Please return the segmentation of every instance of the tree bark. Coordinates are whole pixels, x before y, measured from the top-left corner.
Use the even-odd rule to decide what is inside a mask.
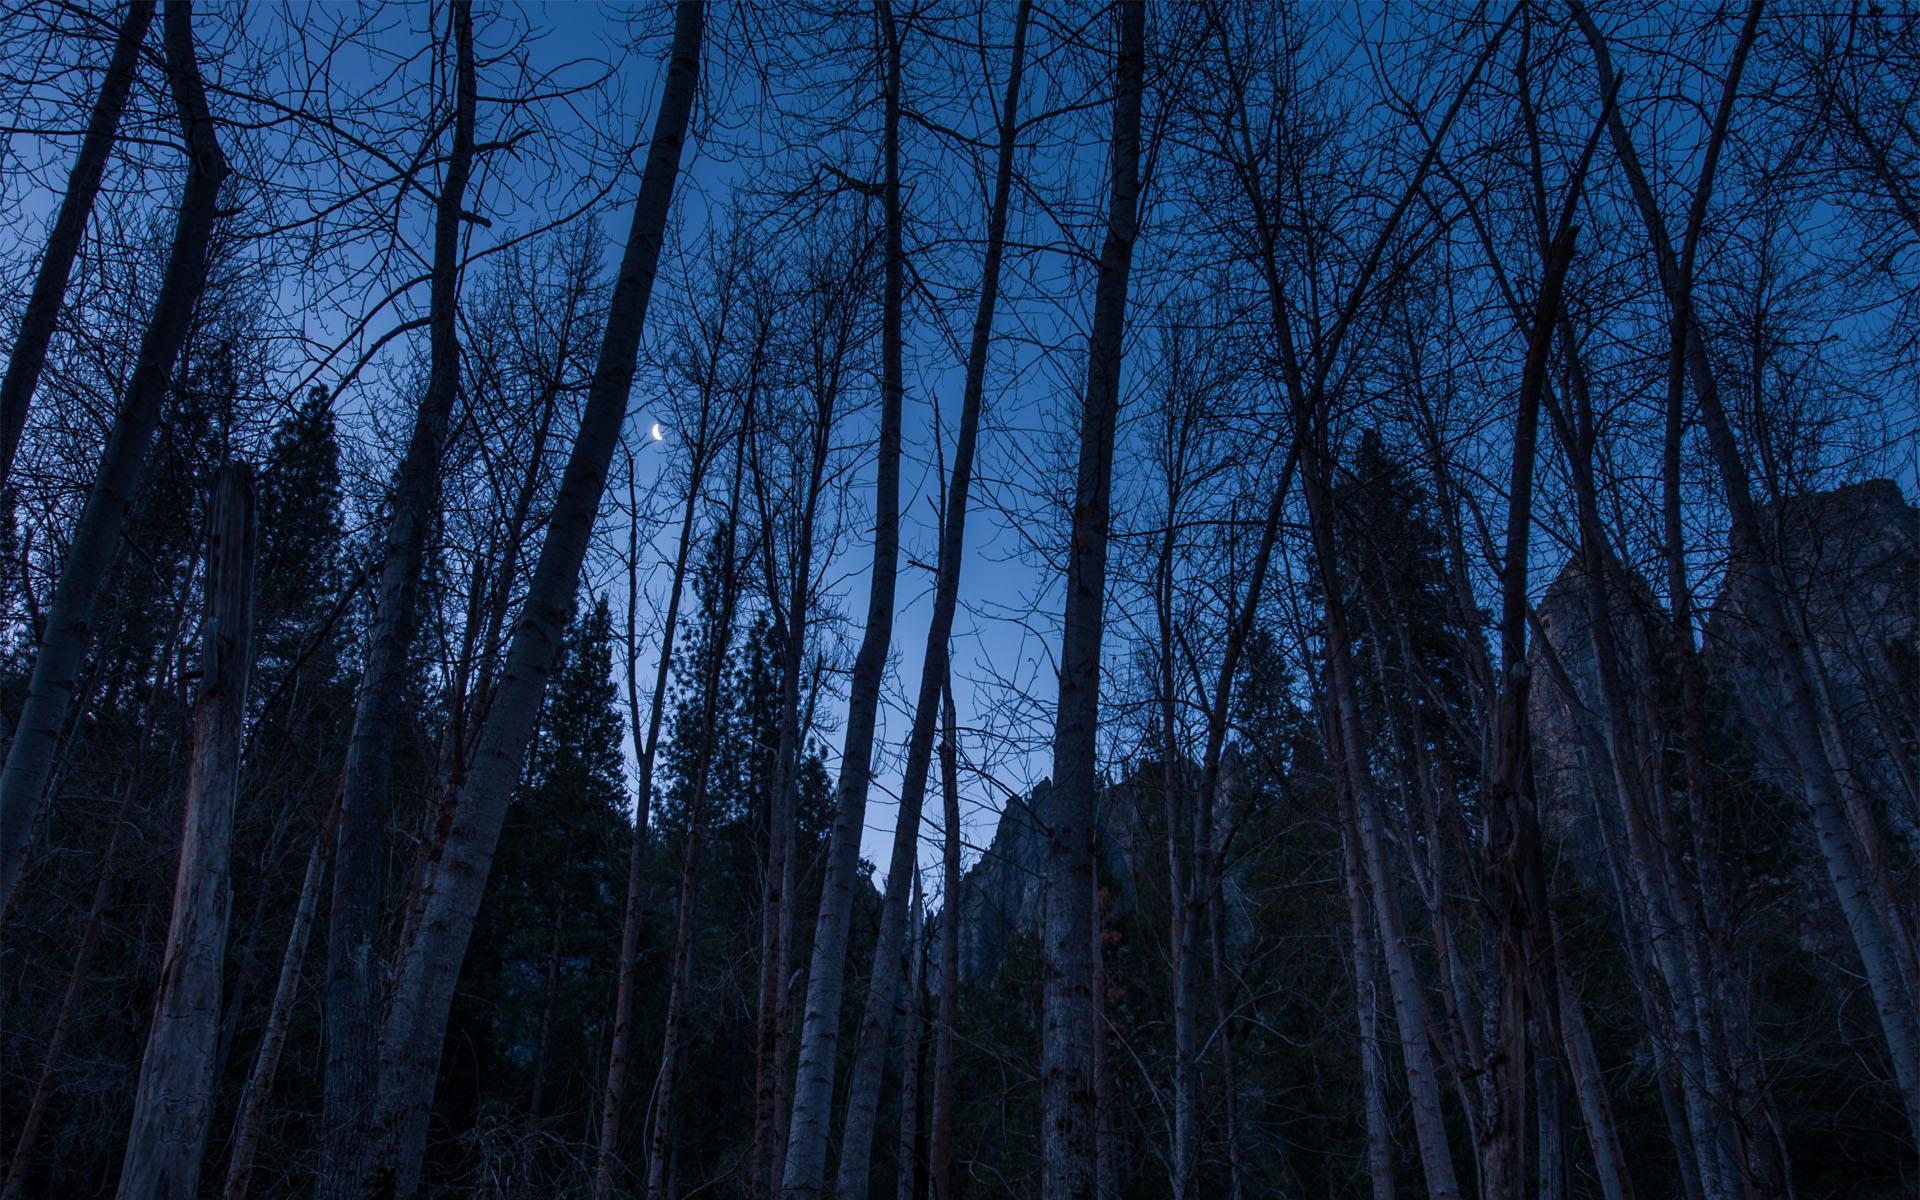
[[[27,301],[4,379],[0,381],[0,493],[6,488],[35,390],[61,311],[72,270],[99,187],[117,137],[119,123],[137,71],[139,53],[156,8],[152,0],[132,0],[122,22],[108,66],[100,84],[85,133]]]
[[[1042,1200],[1086,1200],[1097,1192],[1092,1068],[1095,1009],[1092,985],[1094,822],[1098,776],[1096,740],[1115,430],[1118,414],[1128,286],[1136,237],[1140,182],[1141,110],[1145,62],[1145,5],[1134,0],[1118,4],[1111,159],[1106,235],[1099,263],[1080,434],[1080,447],[1067,568],[1045,867],[1041,1097]]]
[[[456,799],[442,868],[431,879],[417,934],[400,961],[381,1043],[380,1098],[372,1135],[373,1153],[360,1181],[362,1192],[410,1198],[418,1188],[427,1118],[451,1002],[508,803],[515,788],[576,588],[635,375],[637,354],[697,85],[704,7],[695,0],[683,0],[676,8],[675,31],[660,109],[625,251],[614,288],[598,362],[550,521],[466,785]]]
[[[409,654],[417,623],[422,566],[438,498],[441,455],[461,385],[457,317],[463,208],[474,155],[477,90],[472,13],[470,0],[455,0],[451,12],[456,88],[451,156],[436,205],[430,310],[429,379],[415,419],[409,446],[396,474],[373,625],[345,760],[329,921],[325,1017],[326,1040],[320,1178],[320,1200],[348,1200],[362,1172],[370,1117],[377,1102],[377,1029],[383,986],[378,937],[384,877],[389,780],[394,739],[401,724]]]
[[[900,37],[890,0],[877,0],[885,81],[885,260],[882,307],[882,401],[876,481],[874,551],[866,625],[852,672],[838,792],[812,951],[781,1191],[786,1200],[817,1200],[823,1191],[843,996],[846,948],[870,778],[879,695],[891,638],[899,545],[899,485],[904,384],[903,315],[905,269],[899,175]]]
[[[312,927],[316,914],[321,884],[335,836],[339,807],[334,805],[311,847],[275,991],[259,1047],[239,1102],[228,1166],[222,1190],[223,1200],[245,1200],[265,1112],[284,1047]]]
[[[214,1058],[217,1045],[230,900],[229,853],[239,772],[250,662],[254,536],[252,472],[242,463],[228,463],[216,477],[208,523],[200,693],[195,712],[184,825],[172,911],[153,1023],[148,1034],[118,1194],[124,1200],[191,1200],[196,1194],[205,1138],[215,1098]]]
[[[1385,1062],[1379,1031],[1379,1008],[1376,959],[1373,943],[1373,923],[1358,843],[1360,834],[1350,804],[1343,803],[1344,878],[1348,904],[1360,1046],[1368,1169],[1372,1200],[1392,1200],[1395,1195],[1390,1119],[1385,1094]]]
[[[0,911],[10,904],[43,801],[92,638],[98,598],[132,506],[138,496],[176,359],[187,335],[206,278],[219,189],[228,172],[205,96],[194,48],[189,0],[168,0],[163,23],[169,80],[188,148],[189,170],[178,208],[168,262],[127,388],[62,567],[22,706],[0,778]]]
[[[862,1200],[866,1194],[874,1125],[887,1050],[892,1038],[901,946],[911,888],[917,887],[919,834],[943,689],[948,683],[951,633],[957,607],[970,490],[1007,226],[1022,62],[1032,3],[1023,0],[1015,14],[1013,55],[1000,122],[1001,132],[981,286],[973,326],[937,564],[936,584],[905,764],[880,927],[850,1079],[837,1182],[840,1200]],[[898,91],[899,49],[897,35],[889,45],[893,92]],[[887,184],[897,204],[898,167],[890,163]],[[898,112],[897,93],[890,101],[890,111]]]
[[[956,716],[950,677],[943,685],[943,733],[939,749],[942,775],[943,829],[942,930],[939,1009],[936,1030],[934,1077],[930,1113],[929,1156],[930,1192],[933,1200],[954,1200],[953,1154],[959,975],[959,947],[964,909],[961,858],[962,833],[959,806]]]

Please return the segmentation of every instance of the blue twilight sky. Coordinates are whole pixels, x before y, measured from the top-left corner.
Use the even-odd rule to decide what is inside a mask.
[[[273,393],[285,399],[315,382],[334,390],[351,461],[371,480],[384,479],[404,437],[382,413],[411,386],[424,351],[417,336],[380,339],[425,312],[430,193],[393,182],[427,147],[419,114],[446,96],[445,5],[207,4],[195,6],[203,56],[240,176],[232,195],[255,252],[277,269]],[[1069,487],[1108,132],[1100,61],[1070,43],[1108,37],[1091,4],[1041,4],[1030,43],[1023,111],[1055,114],[1024,136],[999,316],[953,654],[968,773],[963,773],[968,841],[984,846],[1008,794],[1024,792],[1047,773],[1064,515],[1058,497]],[[979,259],[993,124],[1005,78],[1012,6],[989,4],[978,14],[936,5],[908,35],[906,103],[925,120],[908,123],[904,151],[916,293],[909,315],[901,581],[864,854],[884,865],[927,623],[940,463],[936,422],[950,443]],[[610,261],[624,241],[672,17],[667,4],[525,3],[477,6],[481,141],[517,139],[513,152],[487,154],[470,190],[469,285],[492,256],[562,214],[594,222]],[[648,327],[657,347],[688,300],[686,259],[741,194],[775,221],[802,215],[774,189],[828,164],[858,177],[876,170],[878,117],[867,16],[825,24],[793,6],[715,5],[710,16],[697,140],[682,163],[677,220]],[[1128,575],[1152,526],[1170,329],[1237,316],[1210,225],[1214,214],[1174,166],[1153,178],[1137,251],[1116,485],[1117,544],[1108,637],[1113,651],[1152,621]],[[14,39],[9,62],[38,81],[15,105],[0,147],[0,256],[9,285],[23,279],[53,203],[106,42],[87,51],[80,72],[34,71],[72,52],[69,28]],[[1302,7],[1313,71],[1325,77],[1352,137],[1380,136],[1402,118],[1372,100],[1381,63],[1430,91],[1407,99],[1418,111],[1446,82],[1403,69],[1451,38],[1454,70],[1485,30],[1460,13],[1329,2]],[[109,174],[102,220],[147,220],[180,171],[171,111],[150,65],[130,112],[130,146]],[[859,453],[829,588],[848,625],[837,643],[849,659],[866,602],[871,449]],[[1893,380],[1864,425],[1878,430],[1858,472],[1892,474],[1914,495],[1916,409],[1910,380]],[[643,486],[671,468],[680,449],[660,373],[643,365],[631,416]],[[1475,428],[1497,428],[1504,376],[1493,373],[1457,448],[1464,469],[1502,478],[1501,447]],[[1631,86],[1704,98],[1718,83],[1623,46]],[[1210,361],[1253,414],[1275,411],[1246,344],[1221,344]],[[1243,450],[1227,474],[1254,490],[1278,467],[1275,440],[1256,424],[1219,433]],[[855,380],[837,440],[854,449],[871,440],[873,380]],[[1656,131],[1669,164],[1688,179],[1696,136],[1671,113]],[[1427,265],[1441,291],[1485,289],[1439,245]],[[647,618],[664,597],[671,529],[649,525],[655,560]],[[1869,337],[1889,310],[1834,316],[1825,333],[1841,340]],[[623,604],[626,582],[606,556],[591,564],[586,587]],[[824,708],[819,740],[837,771],[841,705]],[[617,478],[602,513],[607,542],[625,546]],[[1497,315],[1476,351],[1518,362]],[[1159,129],[1158,90],[1183,67],[1161,63],[1149,84],[1148,131]],[[1290,550],[1277,566],[1276,595],[1298,590],[1300,566]],[[1809,245],[1829,238],[1819,209],[1799,236]],[[1109,708],[1121,746],[1138,714]],[[502,92],[529,76],[539,84],[513,104]],[[936,827],[923,831],[922,862],[937,860]],[[1701,545],[1714,545],[1713,513],[1701,513]],[[373,220],[392,237],[355,238]],[[668,426],[657,445],[643,435],[655,420]],[[655,664],[644,652],[635,668],[649,681]],[[1542,584],[1558,564],[1541,551]],[[1157,26],[1186,10],[1157,8]],[[1166,131],[1169,148],[1194,131]],[[0,302],[9,325],[19,300]]]

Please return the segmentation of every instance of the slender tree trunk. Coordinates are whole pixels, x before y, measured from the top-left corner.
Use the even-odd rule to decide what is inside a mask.
[[[645,733],[641,733],[636,684],[637,650],[634,626],[639,601],[637,532],[629,540],[628,673],[630,718],[638,757],[635,821],[630,851],[612,1032],[602,1105],[593,1189],[595,1200],[605,1200],[611,1191],[617,1166],[625,1087],[632,1042],[632,1011],[639,966],[638,950],[654,773],[695,523],[707,459],[702,428],[702,449],[697,450],[688,481]],[[637,530],[637,513],[629,517]]]
[[[907,752],[880,929],[874,952],[869,988],[850,1078],[836,1189],[842,1200],[865,1198],[879,1091],[892,1030],[902,939],[911,884],[917,887],[919,834],[943,690],[948,681],[951,631],[957,606],[967,512],[1008,216],[1019,93],[1031,0],[1024,0],[1016,11],[1013,56],[1000,123],[1001,133],[981,289],[974,321],[937,566],[936,587]],[[889,35],[891,111],[898,111],[899,47],[897,35]],[[887,185],[897,204],[898,167],[889,163]]]
[[[921,1099],[926,1057],[925,982],[924,905],[917,870],[913,890],[913,917],[908,933],[907,953],[911,963],[907,983],[906,1011],[907,1015],[900,1104],[901,1114],[896,1153],[897,1173],[896,1200],[916,1200],[920,1165]]]
[[[885,107],[885,261],[882,307],[882,398],[876,483],[874,553],[866,626],[851,676],[838,796],[813,944],[781,1191],[786,1200],[817,1200],[823,1191],[844,989],[846,948],[870,778],[879,696],[891,636],[897,571],[901,424],[904,389],[903,313],[905,274],[898,148],[900,109],[900,37],[890,0],[877,0],[876,8],[883,39]]]
[[[193,1200],[217,1084],[214,1076],[230,900],[229,853],[238,780],[250,662],[254,536],[252,475],[244,464],[230,462],[216,477],[208,523],[200,697],[196,705],[184,826],[171,918],[153,1023],[148,1036],[118,1194],[125,1200]]]
[[[265,1112],[284,1047],[318,903],[320,889],[336,831],[339,807],[334,805],[311,847],[278,979],[259,1047],[239,1101],[228,1166],[222,1190],[223,1200],[244,1200],[248,1189]]]
[[[1632,1200],[1633,1191],[1605,1083],[1577,992],[1561,951],[1557,929],[1548,931],[1553,943],[1555,990],[1569,1071],[1582,1113],[1595,1166],[1605,1200]]]
[[[743,472],[754,415],[751,395],[741,420],[729,506],[720,543],[721,587],[717,617],[711,629],[702,685],[701,729],[710,733],[699,742],[693,767],[687,817],[686,843],[676,904],[676,931],[669,964],[670,977],[659,1070],[654,1089],[653,1133],[648,1149],[647,1200],[668,1200],[670,1164],[677,1149],[674,1102],[688,995],[692,985],[691,964],[703,830],[715,744],[721,694],[738,593],[737,533]]]
[[[9,906],[47,789],[92,638],[98,598],[132,506],[141,491],[147,461],[177,356],[186,338],[206,278],[219,189],[229,170],[207,104],[195,53],[188,0],[169,0],[162,25],[169,79],[188,149],[189,171],[176,216],[168,262],[128,385],[60,572],[37,655],[0,778],[0,911]]]
[[[361,1181],[362,1191],[408,1200],[418,1187],[426,1124],[450,1006],[506,810],[520,773],[579,577],[635,375],[636,359],[697,84],[704,6],[684,0],[676,8],[675,31],[661,104],[626,249],[615,283],[598,362],[548,528],[466,785],[456,800],[442,868],[432,878],[416,937],[400,961],[381,1045],[380,1101],[373,1133],[374,1153]]]
[[[360,1177],[372,1114],[377,1104],[377,1026],[384,982],[378,945],[392,748],[401,723],[409,654],[418,619],[422,566],[438,498],[441,454],[461,384],[457,325],[461,226],[473,158],[477,99],[472,13],[470,0],[455,0],[451,12],[456,88],[451,155],[436,207],[430,310],[430,356],[428,380],[405,456],[397,470],[372,628],[346,756],[329,918],[325,1018],[326,1040],[320,1178],[320,1200],[348,1200]]]
[[[960,949],[964,910],[961,852],[962,834],[959,803],[956,716],[950,676],[943,684],[943,733],[940,745],[944,829],[943,833],[942,930],[939,1010],[936,1031],[934,1079],[930,1118],[929,1157],[930,1192],[933,1200],[954,1200],[953,1153]]]
[[[841,379],[841,355],[828,352],[826,365],[815,373],[815,406],[807,487],[794,533],[785,607],[776,617],[782,631],[781,680],[775,753],[769,790],[768,851],[762,889],[762,932],[756,1040],[755,1120],[752,1189],[754,1200],[771,1200],[779,1191],[784,1167],[787,1124],[786,1065],[790,1049],[792,977],[797,900],[798,864],[794,843],[800,758],[806,723],[801,720],[802,679],[813,598],[814,538]],[[770,594],[777,592],[772,563],[772,513],[763,509]]]
[[[1343,805],[1344,876],[1348,903],[1359,1033],[1369,1178],[1372,1200],[1392,1200],[1395,1195],[1390,1121],[1385,1094],[1385,1062],[1379,1031],[1379,1002],[1372,919],[1358,844],[1359,832],[1350,805]]]
[[[1098,777],[1096,742],[1114,442],[1118,414],[1128,286],[1137,231],[1145,30],[1145,4],[1129,0],[1118,5],[1113,125],[1106,237],[1099,262],[1080,436],[1080,449],[1068,555],[1045,867],[1041,1092],[1042,1200],[1083,1200],[1096,1194],[1096,1116],[1093,1105],[1092,1052],[1095,1014],[1090,957],[1093,931],[1094,823]]]
[[[90,213],[115,142],[122,113],[137,72],[139,54],[156,8],[152,0],[133,0],[123,18],[111,57],[95,97],[90,118],[31,290],[0,389],[0,493],[6,488],[37,383],[53,336]]]

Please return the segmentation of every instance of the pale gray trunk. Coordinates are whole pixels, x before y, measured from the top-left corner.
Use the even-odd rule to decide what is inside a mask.
[[[943,685],[943,733],[940,746],[944,827],[943,831],[942,930],[939,1009],[936,1035],[934,1079],[930,1113],[929,1158],[930,1194],[934,1200],[954,1200],[953,1147],[961,922],[964,907],[961,868],[961,830],[958,782],[957,723],[950,678]]]
[[[61,311],[72,270],[102,178],[116,140],[119,123],[137,72],[139,53],[156,8],[152,0],[133,0],[122,22],[111,57],[95,97],[91,115],[27,301],[4,378],[0,383],[0,492],[6,488],[34,393]]]
[[[1372,1200],[1392,1200],[1395,1195],[1390,1119],[1385,1094],[1385,1062],[1379,1032],[1379,1003],[1372,916],[1359,856],[1358,829],[1349,804],[1343,804],[1344,881],[1347,896],[1362,1072],[1364,1120],[1367,1139],[1367,1158]]]
[[[879,696],[891,637],[897,571],[901,424],[904,389],[903,311],[905,276],[898,152],[900,109],[900,38],[890,0],[878,0],[876,7],[884,43],[885,130],[884,135],[885,260],[882,308],[882,400],[876,480],[874,551],[866,624],[851,676],[841,770],[812,952],[781,1188],[785,1200],[818,1200],[824,1184],[845,978],[846,949],[870,779]]]
[[[0,775],[0,911],[8,907],[18,881],[91,643],[98,595],[117,552],[130,509],[138,494],[177,356],[186,338],[206,277],[219,188],[229,172],[206,101],[194,48],[188,0],[168,0],[163,25],[169,81],[187,145],[189,170],[178,207],[167,265],[131,375],[59,575],[23,703]]]
[[[254,538],[252,475],[244,464],[230,463],[218,473],[209,510],[199,696],[195,708],[181,848],[155,1012],[143,1057],[118,1194],[123,1200],[193,1200],[214,1102],[214,1078],[231,889],[229,856],[243,736],[250,663]]]
[[[1556,1001],[1560,1007],[1560,1025],[1571,1079],[1580,1107],[1604,1200],[1632,1200],[1633,1191],[1604,1079],[1575,986],[1566,966],[1555,928],[1549,929],[1553,944]]]
[[[319,899],[320,888],[334,838],[339,809],[336,804],[311,847],[281,967],[259,1047],[239,1102],[226,1175],[222,1190],[223,1200],[245,1200],[263,1121],[286,1038]]]
[[[951,632],[956,612],[972,474],[1008,218],[1019,93],[1030,0],[1023,0],[1016,13],[1013,55],[1000,124],[1001,134],[980,293],[974,320],[938,557],[935,591],[908,746],[880,926],[850,1080],[836,1187],[841,1200],[860,1200],[866,1195],[868,1170],[887,1048],[893,1034],[894,992],[899,980],[901,938],[906,922],[910,880],[916,888],[919,834],[943,690],[948,681]],[[893,72],[889,111],[898,111],[898,38],[893,37],[889,49]],[[897,165],[888,165],[889,193],[898,197]]]
[[[456,89],[452,151],[436,207],[430,307],[430,359],[427,385],[415,419],[407,451],[396,473],[372,627],[344,765],[328,931],[322,1136],[318,1196],[323,1200],[348,1200],[357,1185],[377,1097],[377,1028],[384,981],[378,939],[382,901],[392,747],[402,720],[408,661],[417,622],[423,559],[438,499],[440,460],[460,382],[457,312],[464,197],[473,159],[477,98],[471,3],[455,0],[452,10]]]
[[[921,1097],[925,1062],[925,983],[924,906],[919,878],[916,870],[913,891],[912,921],[908,933],[907,954],[911,963],[907,980],[905,1003],[907,1018],[904,1043],[900,1105],[901,1116],[896,1147],[896,1200],[915,1200],[919,1167]]]
[[[685,0],[676,7],[675,31],[659,113],[624,255],[617,275],[596,370],[543,543],[466,785],[455,801],[442,867],[430,879],[417,934],[400,961],[381,1043],[379,1103],[362,1191],[408,1198],[418,1189],[426,1126],[450,1005],[506,810],[521,770],[579,577],[626,408],[697,83],[704,6]]]
[[[1092,951],[1098,706],[1115,429],[1118,415],[1128,287],[1137,230],[1145,28],[1144,4],[1129,0],[1118,5],[1110,181],[1105,239],[1098,267],[1066,576],[1047,846],[1044,865],[1043,984],[1040,1138],[1043,1200],[1086,1200],[1098,1191],[1096,1165],[1097,1117],[1094,1110],[1093,1047],[1095,1028]]]

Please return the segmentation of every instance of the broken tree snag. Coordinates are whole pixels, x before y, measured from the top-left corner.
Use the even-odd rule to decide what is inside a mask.
[[[217,473],[208,518],[199,696],[195,706],[183,829],[170,923],[153,1021],[145,1048],[119,1193],[121,1200],[189,1200],[196,1195],[207,1126],[212,1114],[230,895],[229,851],[240,766],[251,647],[253,562],[255,542],[253,476],[246,464],[230,463]]]

